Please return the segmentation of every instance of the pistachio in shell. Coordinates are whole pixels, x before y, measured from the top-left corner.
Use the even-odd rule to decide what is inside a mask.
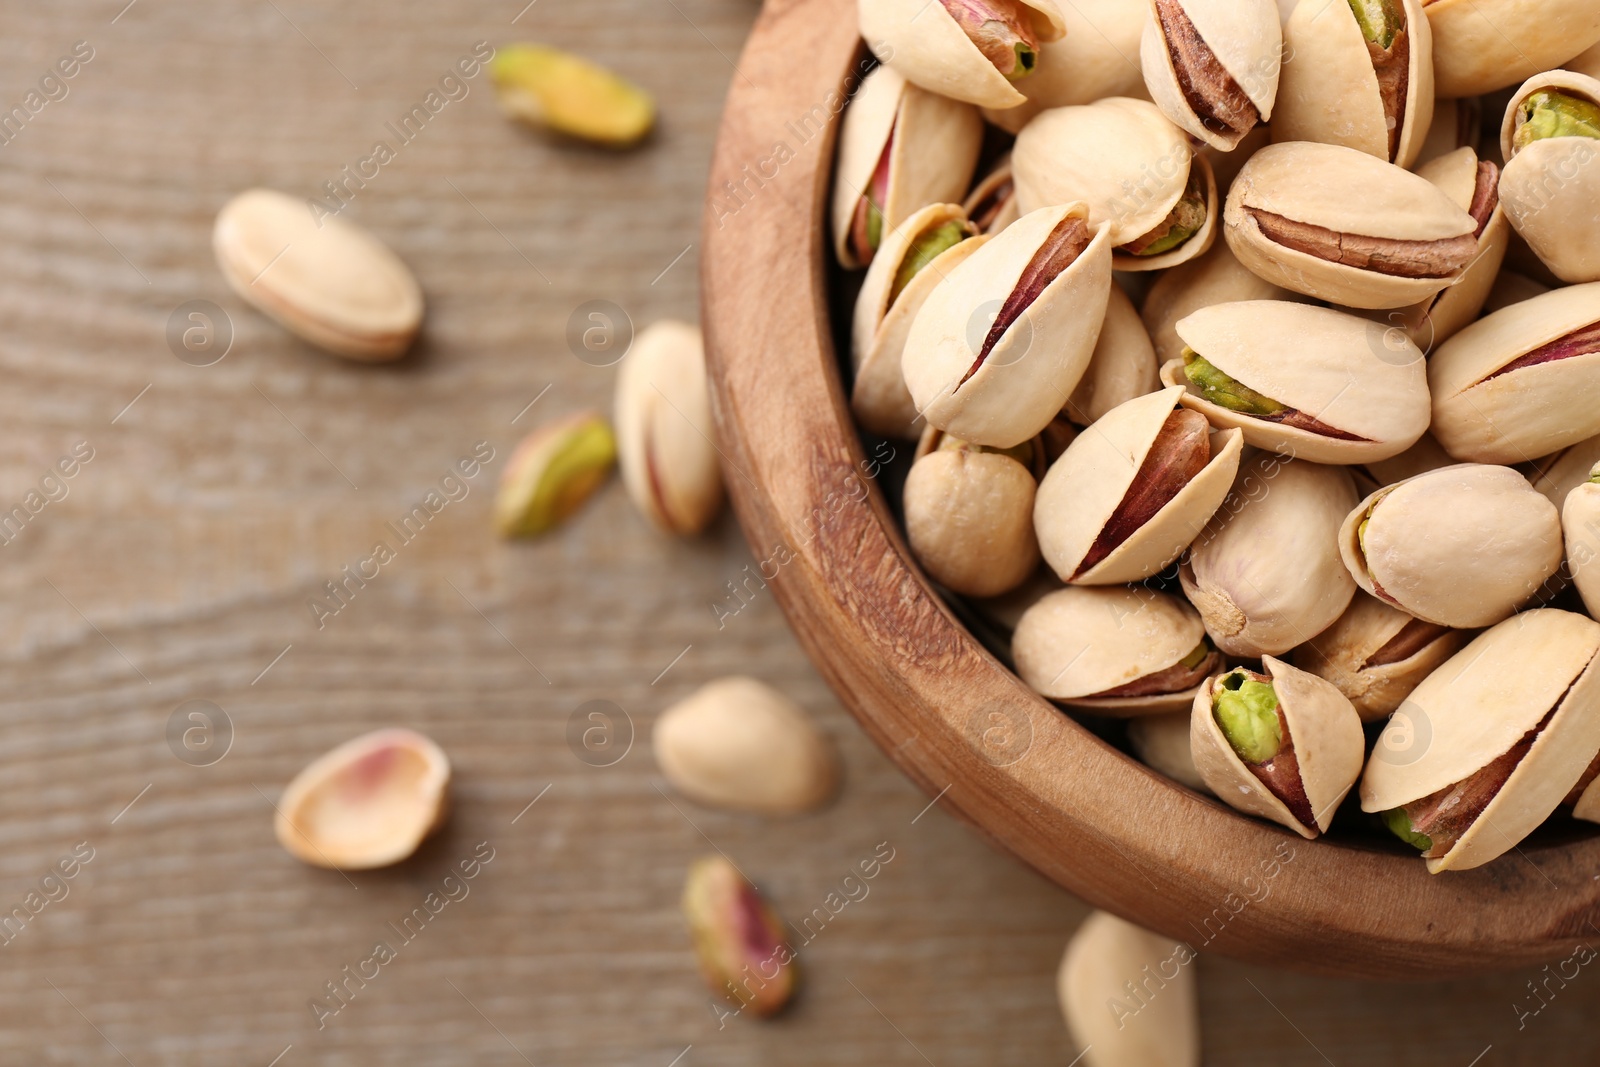
[[[1593,665],[1600,650],[1600,624],[1572,612],[1537,608],[1514,616],[1481,634],[1425,679],[1390,720],[1368,761],[1360,789],[1362,810],[1380,814],[1395,835],[1422,850],[1430,873],[1479,867],[1513,848],[1557,808],[1579,782],[1600,749],[1600,674]]]
[[[1542,71],[1564,66],[1566,61],[1600,42],[1600,8],[1590,0],[1542,0],[1534,6],[1519,0],[1424,0],[1424,9],[1432,31],[1435,90],[1439,96],[1455,98],[1480,95],[1515,84]]]
[[[1331,682],[1352,702],[1363,722],[1381,721],[1397,708],[1418,684],[1466,642],[1462,632],[1415,618],[1367,594],[1359,591],[1342,617],[1316,638],[1293,651],[1293,664]]]
[[[1338,549],[1350,574],[1366,592],[1413,616],[1448,628],[1479,628],[1499,622],[1533,597],[1557,570],[1562,558],[1561,522],[1555,507],[1532,487],[1524,476],[1505,466],[1460,464],[1433,470],[1374,492],[1352,509],[1339,528]]]
[[[1211,791],[1195,766],[1190,739],[1190,711],[1186,710],[1134,718],[1128,722],[1128,740],[1134,754],[1148,767],[1195,791],[1210,795]]]
[[[979,234],[992,235],[1004,229],[1019,217],[1009,154],[998,161],[983,178],[976,183],[963,204],[963,210],[971,224]]]
[[[1530,466],[1523,469],[1533,486],[1555,506],[1561,509],[1570,491],[1588,480],[1596,463],[1600,463],[1600,435],[1578,443],[1558,452],[1542,458]]]
[[[1105,716],[1130,717],[1176,711],[1188,706],[1200,682],[1221,667],[1221,658],[1208,641],[1198,614],[1180,598],[1146,587],[1107,586],[1096,587],[1071,586],[1045,595],[1024,613],[1015,628],[1010,649],[1021,680],[1050,700]]]
[[[1327,830],[1339,805],[1361,774],[1365,743],[1360,719],[1350,701],[1332,683],[1269,655],[1262,658],[1264,673],[1240,667],[1209,679],[1195,696],[1191,716],[1191,746],[1197,770],[1215,795],[1240,811],[1272,820],[1311,840]]]
[[[1159,367],[1152,344],[1137,311],[1119,284],[1110,288],[1105,318],[1089,365],[1062,412],[1076,425],[1089,426],[1123,402],[1160,390]]]
[[[1600,100],[1600,79],[1559,69],[1533,77],[1518,89],[1506,111],[1501,130],[1501,150],[1506,162],[1500,190],[1510,222],[1546,267],[1565,283],[1600,282],[1600,213],[1594,206],[1600,194]]]
[[[1141,314],[1160,365],[1179,358],[1186,346],[1176,332],[1176,324],[1194,312],[1213,305],[1256,300],[1278,300],[1303,301],[1308,299],[1262,279],[1242,265],[1225,242],[1218,242],[1204,255],[1161,273],[1146,295]]]
[[[1059,107],[1083,105],[1110,97],[1145,97],[1147,93],[1142,72],[1136,58],[1147,13],[1147,0],[1075,0],[1060,7],[1066,31],[1058,40],[1042,43],[1036,71],[1013,85],[1027,100],[1012,108],[984,108],[984,119],[1014,136],[1041,111]]]
[[[1152,99],[1169,119],[1192,136],[1224,151],[1232,151],[1255,126],[1271,119],[1279,86],[1284,34],[1275,0],[1149,0],[1151,18],[1146,22],[1141,43],[1141,62]]]
[[[1566,557],[1574,583],[1590,616],[1600,616],[1600,462],[1591,470],[1588,480],[1573,488],[1566,496],[1562,510],[1562,522]]]
[[[1057,997],[1073,1041],[1084,1050],[1079,1056],[1089,1067],[1200,1067],[1201,1048],[1197,985],[1194,969],[1197,954],[1190,945],[1147,931],[1107,912],[1093,912],[1070,940],[1057,972]],[[1145,989],[1153,973],[1160,973],[1159,995],[1122,999],[1125,989]]]
[[[858,5],[860,35],[881,62],[924,90],[983,107],[1007,109],[1022,104],[1025,98],[1013,83],[1031,76],[1039,62],[1039,46],[1062,37],[1066,28],[1054,0],[863,0]]]
[[[702,532],[721,510],[724,490],[710,402],[702,334],[695,325],[664,319],[640,331],[623,362],[618,376],[615,404],[617,458],[628,494],[638,510],[659,530],[687,537]]]

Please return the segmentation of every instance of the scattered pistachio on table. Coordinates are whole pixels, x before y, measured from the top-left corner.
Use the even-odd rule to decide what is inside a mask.
[[[1087,1067],[1200,1067],[1201,1049],[1196,953],[1188,944],[1150,932],[1106,912],[1094,912],[1084,921],[1070,941],[1057,971],[1057,997],[1070,1033]],[[1129,987],[1142,988],[1153,972],[1161,974],[1159,994],[1138,999],[1136,1011],[1118,999]]]
[[[504,537],[535,537],[550,531],[571,517],[605,481],[617,457],[617,444],[610,427],[597,412],[583,412],[561,418],[530,433],[513,452],[503,471],[494,506],[495,529]]]
[[[762,1018],[777,1014],[790,1001],[799,983],[799,968],[788,942],[786,926],[763,896],[725,856],[719,854],[702,857],[690,865],[681,903],[701,971],[708,988],[736,1008]]]
[[[648,93],[609,70],[585,58],[540,44],[515,44],[499,48],[488,68],[500,104],[508,115],[530,126],[611,147],[627,147],[640,141],[650,132],[655,120],[655,103]]]
[[[684,536],[701,533],[720,511],[724,492],[706,374],[703,340],[698,328],[678,321],[662,319],[640,332],[620,366],[615,393],[616,453],[627,492],[635,507],[659,530]]]

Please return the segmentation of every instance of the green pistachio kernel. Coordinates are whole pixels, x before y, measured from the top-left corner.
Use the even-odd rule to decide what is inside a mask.
[[[1208,216],[1205,191],[1200,182],[1197,168],[1184,194],[1158,227],[1142,238],[1123,246],[1118,250],[1142,257],[1159,255],[1181,246],[1204,227]]]
[[[940,255],[970,235],[966,226],[959,220],[953,219],[923,232],[913,242],[907,254],[900,264],[890,294],[889,301],[891,305],[915,276]]]
[[[1284,410],[1284,406],[1228,376],[1191,349],[1185,348],[1182,355],[1185,363],[1185,374],[1189,382],[1198,388],[1203,398],[1226,409],[1250,415],[1264,416],[1276,414]]]
[[[1213,699],[1213,713],[1218,724],[1239,757],[1249,763],[1262,764],[1274,758],[1282,747],[1283,739],[1278,713],[1278,699],[1271,682],[1259,682],[1236,670],[1221,680]]]
[[[1431,850],[1433,843],[1429,837],[1414,830],[1409,817],[1403,808],[1393,808],[1382,812],[1381,817],[1386,827],[1400,839],[1422,851]]]
[[[1403,18],[1398,6],[1393,0],[1348,0],[1365,39],[1386,50],[1392,46],[1395,38],[1403,26]]]
[[[1208,640],[1202,639],[1201,643],[1190,653],[1181,660],[1180,664],[1184,667],[1191,670],[1197,667],[1211,655],[1212,650]]]
[[[884,218],[881,208],[869,198],[868,202],[867,223],[867,240],[870,247],[875,250],[880,247],[883,231]]]
[[[1514,149],[1520,150],[1535,141],[1558,137],[1583,137],[1600,139],[1600,104],[1584,98],[1552,90],[1541,90],[1531,94],[1519,103],[1513,142]]]
[[[1590,484],[1600,484],[1600,464],[1596,464],[1591,470],[1588,480]]]
[[[1034,71],[1037,61],[1037,52],[1025,42],[1019,41],[1014,45],[1015,62],[1011,71],[1007,76],[1008,80],[1015,81],[1022,79]]]

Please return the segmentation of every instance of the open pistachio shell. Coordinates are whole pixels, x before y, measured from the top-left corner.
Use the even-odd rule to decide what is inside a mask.
[[[1382,12],[1374,24],[1364,27],[1353,5],[1345,0],[1301,0],[1284,28],[1285,43],[1294,61],[1284,64],[1278,109],[1271,125],[1275,141],[1312,141],[1346,146],[1407,168],[1417,159],[1433,119],[1434,102],[1432,35],[1422,0],[1399,0],[1361,5]]]
[[[1241,464],[1232,492],[1191,547],[1179,573],[1184,592],[1202,616],[1207,632],[1223,652],[1236,656],[1280,655],[1315,638],[1342,615],[1357,587],[1340,560],[1336,541],[1339,525],[1358,499],[1346,470],[1259,453]]]
[[[1254,301],[1202,308],[1177,324],[1177,331],[1190,350],[1211,367],[1214,380],[1200,377],[1199,364],[1175,360],[1163,366],[1162,379],[1166,385],[1188,385],[1181,401],[1220,426],[1241,428],[1248,444],[1319,463],[1356,463],[1384,459],[1399,454],[1415,443],[1428,428],[1429,402],[1423,354],[1406,339],[1389,339],[1399,351],[1386,349],[1381,326],[1348,313],[1281,301]],[[1279,408],[1269,414],[1256,414],[1222,388],[1217,372]]]
[[[1102,585],[1135,582],[1160,572],[1189,546],[1227,496],[1238,467],[1243,438],[1237,429],[1211,433],[1201,416],[1189,415],[1200,428],[1175,426],[1182,388],[1174,386],[1124,403],[1093,424],[1093,431],[1080,435],[1050,469],[1040,485],[1033,516],[1044,557],[1062,579],[1075,584]]]
[[[1051,108],[1089,104],[1109,97],[1146,97],[1147,91],[1137,57],[1141,34],[1147,14],[1147,0],[1074,0],[1060,6],[1066,30],[1065,36],[1041,46],[1037,71],[1013,84],[1027,99],[1022,105],[1004,109],[985,108],[984,119],[1014,135],[1038,113]]]
[[[1023,614],[1014,631],[1011,650],[1018,674],[1024,682],[1048,699],[1103,715],[1125,717],[1176,711],[1187,707],[1203,677],[1220,666],[1220,658],[1205,643],[1205,630],[1197,613],[1180,598],[1145,587],[1072,587],[1046,594]]]
[[[1086,426],[1095,422],[1113,408],[1127,401],[1160,389],[1159,368],[1151,341],[1132,302],[1118,285],[1112,285],[1104,322],[1089,366],[1064,408],[1064,413],[1072,422]]]
[[[1464,633],[1419,620],[1365,593],[1358,593],[1343,616],[1315,639],[1293,651],[1294,665],[1331,682],[1352,702],[1363,722],[1381,721],[1394,711],[1420,682],[1465,644]]]
[[[1199,1067],[1202,1058],[1194,949],[1186,944],[1145,930],[1108,913],[1096,911],[1086,919],[1069,943],[1057,973],[1057,996],[1073,1041],[1086,1051],[1079,1054],[1089,1067]],[[1160,974],[1159,995],[1146,994],[1136,1010],[1118,999],[1129,985],[1143,990],[1153,974]]]
[[[1366,592],[1412,615],[1444,627],[1473,628],[1493,625],[1530,599],[1558,569],[1562,555],[1560,519],[1554,506],[1531,487],[1522,475],[1507,467],[1473,464],[1460,464],[1431,471],[1376,491],[1350,511],[1338,530],[1338,549],[1350,574]]]
[[[1525,470],[1532,485],[1555,506],[1561,508],[1571,490],[1589,480],[1593,467],[1600,462],[1600,435],[1577,443],[1564,450],[1543,458]]]
[[[1135,754],[1145,765],[1193,790],[1210,795],[1211,791],[1195,766],[1190,739],[1190,711],[1186,708],[1181,711],[1133,718],[1128,724],[1128,740]]]
[[[1467,327],[1438,349],[1428,366],[1433,408],[1432,432],[1449,453],[1459,459],[1491,463],[1527,462],[1600,434],[1600,290],[1599,282],[1559,289],[1495,313]]]
[[[662,319],[639,332],[618,374],[615,407],[617,457],[629,497],[658,530],[687,537],[702,532],[720,511],[724,493],[706,372],[703,337],[696,325]]]
[[[1180,357],[1185,346],[1175,328],[1177,323],[1197,310],[1219,304],[1256,300],[1281,300],[1302,301],[1306,298],[1263,280],[1242,265],[1225,242],[1217,242],[1204,255],[1165,272],[1157,279],[1146,296],[1141,315],[1155,349],[1158,363],[1163,364]]]
[[[1478,95],[1515,84],[1539,72],[1564,65],[1565,61],[1600,41],[1600,8],[1591,0],[1460,0],[1428,0],[1424,7],[1432,30],[1436,93],[1446,98]]]
[[[961,207],[980,234],[994,235],[1004,229],[1019,217],[1009,153],[998,161],[985,176],[976,183]]]
[[[1140,49],[1142,65],[1150,95],[1163,114],[1193,137],[1224,151],[1231,151],[1257,124],[1271,120],[1278,91],[1283,44],[1283,30],[1275,0],[1148,0],[1151,16],[1145,24]]]
[[[1477,867],[1510,850],[1557,808],[1600,749],[1600,673],[1594,666],[1600,647],[1600,624],[1571,612],[1537,608],[1510,618],[1477,637],[1419,685],[1380,736],[1362,779],[1360,794],[1363,811],[1386,812],[1405,807],[1408,825],[1425,834],[1429,814],[1444,814],[1451,823],[1449,836],[1432,842],[1427,866],[1431,873]]]
[[[1023,583],[1036,568],[1041,557],[1031,521],[1037,486],[1034,473],[1011,455],[972,447],[930,428],[906,479],[903,495],[906,531],[911,550],[931,578],[958,594],[976,597],[998,596]]]
[[[1215,795],[1238,810],[1277,822],[1309,839],[1326,832],[1339,805],[1361,774],[1365,743],[1360,719],[1350,701],[1330,682],[1268,655],[1261,661],[1276,697],[1282,729],[1281,748],[1268,764],[1272,766],[1285,759],[1291,749],[1302,794],[1291,806],[1246,764],[1219,723],[1213,704],[1227,673],[1212,677],[1195,696],[1191,715],[1191,746],[1197,770]]]
[[[1565,499],[1562,511],[1562,520],[1566,557],[1574,583],[1590,616],[1600,616],[1600,483],[1592,473],[1590,479],[1572,489]]]
[[[833,191],[832,216],[835,252],[842,266],[852,269],[865,266],[872,256],[862,254],[861,239],[852,234],[860,222],[868,252],[914,211],[933,203],[959,202],[971,181],[981,147],[983,123],[975,108],[910,84],[893,69],[880,66],[866,77],[843,115]],[[857,214],[864,209],[869,222],[862,224]],[[878,219],[875,229],[869,221],[875,213]]]
[[[1552,91],[1600,106],[1600,79],[1558,69],[1531,78],[1518,89],[1506,111],[1501,134],[1501,151],[1507,161],[1499,190],[1511,223],[1545,265],[1562,281],[1573,283],[1600,281],[1600,171],[1600,139],[1590,136],[1556,135],[1535,139],[1520,147],[1516,144],[1520,111],[1525,101],[1538,92]]]
[[[956,100],[991,108],[1012,108],[1026,100],[1012,80],[981,50],[942,0],[864,0],[858,5],[860,35],[881,62],[923,89]],[[1065,31],[1064,21],[1054,0],[1014,0],[1006,5],[1026,20],[1037,45],[1061,38]]]
[[[1476,253],[1476,221],[1437,187],[1424,178],[1358,150],[1331,144],[1292,141],[1262,148],[1244,167],[1229,192],[1224,217],[1224,235],[1240,262],[1267,281],[1310,296],[1353,308],[1394,308],[1416,303],[1457,282]]]
[[[1039,434],[1061,410],[1086,371],[1104,320],[1111,282],[1111,256],[1107,225],[1089,226],[1087,205],[1080,203],[1044,209],[1024,216],[948,272],[918,314],[906,342],[902,368],[908,391],[929,424],[975,444],[1007,449]],[[1093,237],[1063,268],[1061,264],[1087,233]]]
[[[1433,119],[1413,166],[1419,170],[1424,164],[1468,146],[1477,152],[1482,138],[1482,103],[1476,96],[1462,99],[1441,98],[1435,99]]]

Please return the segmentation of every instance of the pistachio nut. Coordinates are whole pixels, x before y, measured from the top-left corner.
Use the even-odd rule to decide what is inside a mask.
[[[1593,207],[1600,198],[1600,79],[1560,70],[1534,76],[1518,89],[1506,111],[1501,133],[1501,150],[1506,163],[1499,190],[1510,222],[1544,264],[1564,283],[1600,282],[1600,213]]]
[[[1569,492],[1589,480],[1593,467],[1600,462],[1600,435],[1578,443],[1566,449],[1543,458],[1526,470],[1528,478],[1535,488],[1558,508],[1563,507]]]
[[[582,57],[538,44],[518,44],[499,48],[489,65],[489,73],[499,102],[507,114],[531,126],[614,147],[627,147],[647,136],[655,121],[655,104],[650,94],[609,70]]]
[[[1503,267],[1495,279],[1481,314],[1491,314],[1549,291],[1554,287],[1508,267]],[[1514,230],[1510,237],[1516,238]]]
[[[1397,308],[1416,303],[1457,282],[1478,252],[1477,221],[1429,180],[1353,148],[1309,142],[1276,143],[1258,152],[1242,169],[1228,195],[1224,219],[1225,238],[1241,262],[1265,280],[1300,293],[1353,308]]]
[[[859,5],[859,33],[881,62],[923,89],[956,100],[991,108],[1012,108],[1026,100],[1014,83],[1031,76],[1040,64],[1040,46],[1063,37],[1066,26],[1054,0],[864,0]]]
[[[1014,136],[1043,109],[1088,104],[1109,97],[1147,97],[1147,90],[1137,57],[1142,30],[1147,16],[1147,0],[1075,0],[1060,6],[1066,32],[1060,39],[1042,44],[1036,71],[1014,85],[1027,101],[1011,108],[984,108],[984,119]]]
[[[1017,587],[1031,575],[1041,559],[1033,525],[1037,465],[1042,459],[1042,445],[1035,439],[1007,451],[975,445],[931,428],[925,432],[918,456],[906,478],[902,497],[907,537],[913,554],[932,579],[954,592],[973,597],[994,597]]]
[[[1091,224],[1109,223],[1114,268],[1123,271],[1155,270],[1180,264],[1204,253],[1214,241],[1219,220],[1216,184],[1208,163],[1194,152],[1184,134],[1151,103],[1131,98],[1110,98],[1087,105],[1057,108],[1041,113],[1019,132],[1011,158],[1020,211],[1026,213],[1048,206],[1080,201],[1087,204]]]
[[[1284,51],[1283,30],[1275,0],[1148,0],[1151,16],[1144,27],[1140,50],[1143,70],[1152,99],[1170,120],[1194,137],[1224,151],[1232,151],[1252,129],[1272,118],[1279,87],[1281,59]]]
[[[1479,97],[1461,98],[1440,98],[1435,100],[1433,119],[1413,166],[1418,169],[1424,164],[1467,146],[1478,151],[1482,137],[1483,106]]]
[[[1109,913],[1096,911],[1085,920],[1067,946],[1057,974],[1057,996],[1072,1039],[1084,1051],[1078,1055],[1090,1067],[1199,1067],[1201,1060],[1200,1020],[1194,963],[1198,954],[1187,944],[1147,931]],[[1152,974],[1159,974],[1159,995],[1147,993],[1135,1012],[1118,999],[1127,988],[1147,989]]]
[[[1105,314],[1111,283],[1111,253],[1106,224],[1090,225],[1087,206],[1079,203],[1043,209],[1024,216],[977,250],[942,279],[913,322],[904,350],[902,369],[911,398],[929,424],[972,443],[999,448],[1013,447],[1040,433],[1062,409],[1089,365]]]
[[[1337,544],[1338,526],[1358,500],[1349,475],[1344,469],[1260,453],[1242,463],[1229,497],[1191,547],[1179,571],[1183,590],[1200,614],[1215,645],[1229,655],[1253,658],[1265,654],[1280,655],[1313,639],[1341,617],[1357,588],[1340,559]]]
[[[423,297],[415,277],[397,255],[367,230],[337,215],[314,216],[303,199],[259,187],[235,196],[218,212],[213,233],[213,247],[220,269],[234,293],[302,339],[336,355],[365,363],[398,359],[410,347],[423,319]]]
[[[571,517],[603,483],[617,457],[617,444],[609,425],[597,412],[584,412],[562,418],[529,434],[514,450],[503,471],[494,506],[494,526],[502,537],[535,537],[551,531]]]
[[[1203,308],[1219,304],[1258,300],[1280,300],[1301,301],[1305,298],[1263,280],[1242,265],[1225,242],[1218,242],[1202,256],[1166,271],[1158,277],[1146,297],[1141,314],[1160,365],[1179,358],[1186,347],[1175,328],[1178,321]]]
[[[1479,462],[1510,463],[1529,461],[1600,434],[1600,405],[1594,402],[1600,386],[1600,281],[1556,290],[1487,316],[1457,334],[1436,351],[1427,368],[1433,408],[1432,432],[1454,458]]]
[[[1561,524],[1556,508],[1535,490],[1521,474],[1507,467],[1460,463],[1424,473],[1372,493],[1349,512],[1338,532],[1338,549],[1351,576],[1368,593],[1420,619],[1451,628],[1476,628],[1496,624],[1529,600],[1556,571],[1562,559]]]
[[[1417,685],[1465,643],[1464,633],[1415,618],[1386,603],[1364,593],[1357,593],[1344,615],[1320,635],[1293,651],[1293,664],[1332,683],[1352,702],[1363,722],[1381,721],[1398,708]]]
[[[839,136],[832,205],[834,249],[840,264],[848,270],[868,266],[885,236],[917,210],[929,204],[959,202],[971,180],[981,147],[983,123],[975,108],[911,84],[890,67],[879,67],[865,77],[844,115]]]
[[[714,806],[773,815],[792,815],[816,810],[834,797],[839,779],[839,761],[835,747],[799,705],[768,685],[747,677],[730,677],[712,681],[662,713],[651,734],[657,764],[674,787],[695,801]]]
[[[1133,304],[1119,285],[1112,285],[1105,318],[1088,368],[1062,411],[1069,420],[1083,426],[1094,423],[1112,409],[1127,401],[1160,390],[1159,368],[1150,339]]]
[[[615,395],[616,449],[625,487],[636,508],[661,531],[690,536],[704,530],[721,508],[723,488],[707,383],[703,342],[699,329],[686,323],[662,319],[639,333],[620,368]]]
[[[1559,806],[1600,750],[1600,674],[1593,665],[1600,650],[1600,624],[1574,613],[1537,608],[1507,619],[1477,637],[1418,686],[1381,734],[1361,781],[1361,809],[1379,814],[1396,835],[1423,851],[1430,873],[1479,867],[1513,848]]]
[[[1345,146],[1406,168],[1416,161],[1433,120],[1434,100],[1432,34],[1420,0],[1302,0],[1284,27],[1285,44],[1295,59],[1284,66],[1277,113],[1272,125],[1274,139],[1281,142],[1310,141]]]
[[[1038,490],[1033,516],[1043,556],[1064,582],[1101,586],[1138,581],[1162,571],[1193,542],[1228,494],[1237,470],[1243,441],[1239,430],[1213,431],[1203,415],[1179,405],[1182,387],[1174,386],[1123,403],[1094,424],[1094,431],[1080,435],[1047,472]]]
[[[1024,613],[1015,628],[1010,649],[1021,680],[1048,699],[1105,716],[1129,717],[1181,710],[1188,705],[1200,683],[1223,664],[1220,656],[1208,641],[1200,617],[1181,598],[1146,587],[1109,586],[1099,587],[1072,586],[1045,595]]]
[[[1128,739],[1133,752],[1145,765],[1195,791],[1211,795],[1211,791],[1195,766],[1190,740],[1190,711],[1186,710],[1134,718],[1128,722]]]
[[[1176,329],[1186,345],[1183,356],[1162,367],[1163,383],[1188,387],[1181,400],[1219,426],[1241,428],[1247,444],[1315,462],[1352,463],[1386,459],[1409,449],[1427,429],[1430,411],[1423,354],[1405,338],[1385,339],[1395,353],[1375,343],[1382,328],[1347,312],[1280,301],[1254,301],[1205,307],[1178,323]],[[1284,352],[1295,352],[1294,360],[1283,359]]]
[[[976,183],[963,204],[963,213],[979,234],[992,235],[1004,229],[1019,217],[1009,153],[999,160],[984,177]]]
[[[1600,9],[1590,0],[1543,0],[1533,5],[1521,0],[1424,0],[1423,6],[1432,30],[1435,89],[1440,97],[1466,97],[1484,94],[1519,82],[1539,72],[1558,67],[1600,41]]]
[[[1591,469],[1588,480],[1573,488],[1566,496],[1562,510],[1562,521],[1566,558],[1576,588],[1591,616],[1600,616],[1600,462]]]
[[[710,990],[738,1009],[763,1018],[777,1014],[790,1001],[800,983],[796,953],[787,940],[786,925],[766,899],[723,854],[698,858],[689,868],[681,903],[703,978]]]

